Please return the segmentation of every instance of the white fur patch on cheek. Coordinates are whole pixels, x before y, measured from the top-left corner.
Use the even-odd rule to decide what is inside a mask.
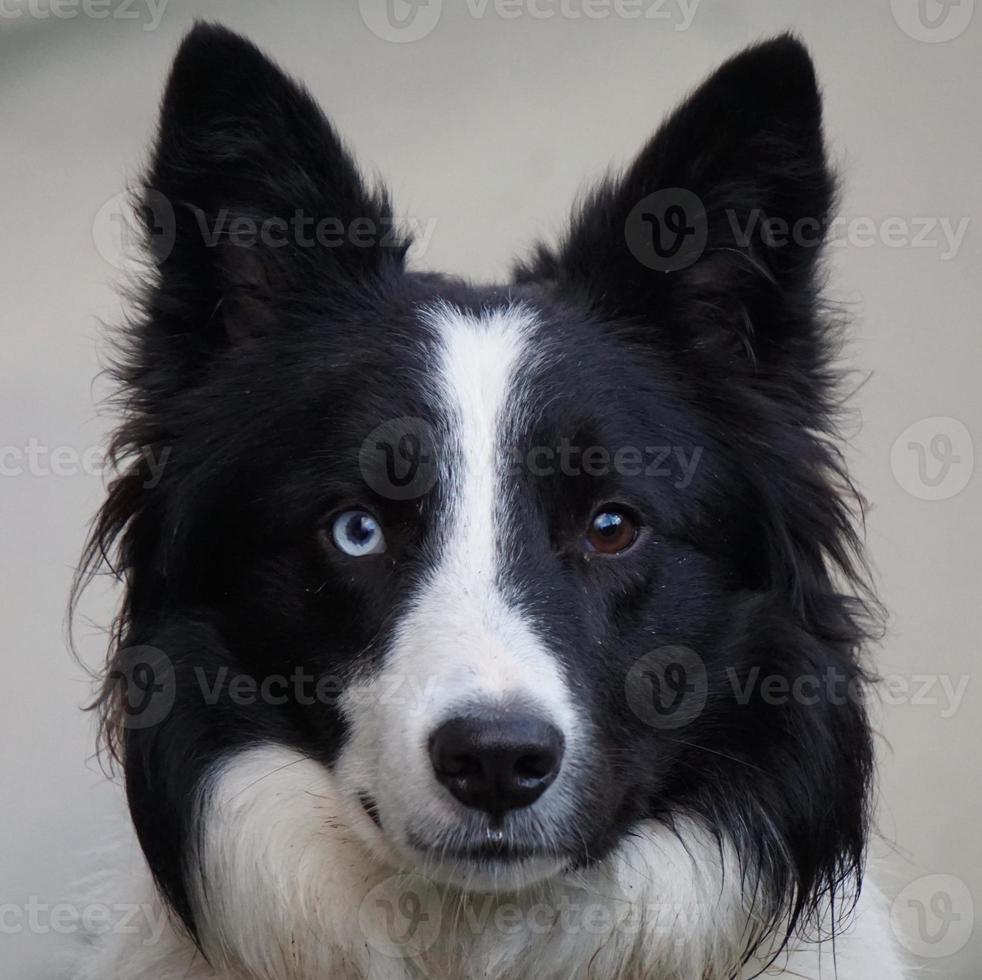
[[[230,758],[211,776],[200,804],[200,847],[189,862],[189,887],[204,949],[212,963],[239,978],[371,978],[405,977],[404,965],[386,960],[367,940],[358,912],[369,893],[393,873],[370,859],[348,828],[350,816],[333,777],[324,767],[297,752],[269,744]]]

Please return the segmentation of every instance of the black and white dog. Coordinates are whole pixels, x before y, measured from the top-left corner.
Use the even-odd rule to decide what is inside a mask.
[[[570,980],[725,980],[759,975],[888,980],[903,975],[879,898],[864,884],[873,761],[860,655],[869,619],[849,481],[835,443],[835,334],[819,297],[821,244],[834,200],[813,65],[799,41],[781,36],[729,60],[673,113],[625,173],[586,198],[557,249],[537,248],[506,285],[482,287],[410,270],[386,194],[367,185],[313,99],[243,38],[202,24],[184,40],[171,73],[140,211],[153,266],[119,356],[126,415],[114,446],[122,469],[92,533],[87,569],[116,553],[126,595],[100,701],[109,743],[122,762],[131,815],[168,927],[154,942],[114,934],[81,974],[99,980],[411,980]]]

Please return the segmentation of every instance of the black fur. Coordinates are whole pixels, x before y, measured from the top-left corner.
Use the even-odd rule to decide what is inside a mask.
[[[343,678],[378,652],[438,544],[443,488],[404,504],[380,498],[366,487],[356,460],[361,441],[382,420],[432,414],[423,383],[432,366],[421,338],[417,310],[440,296],[469,311],[520,300],[537,310],[549,355],[536,371],[534,425],[514,433],[515,446],[675,446],[703,452],[692,483],[640,476],[534,477],[520,467],[510,502],[514,519],[507,577],[559,653],[594,726],[596,773],[583,788],[582,819],[560,843],[578,863],[599,859],[644,817],[672,820],[692,813],[739,850],[762,923],[803,926],[816,906],[862,874],[871,776],[871,740],[861,696],[770,704],[757,688],[747,704],[734,698],[732,678],[835,676],[842,685],[864,680],[860,659],[867,613],[851,488],[835,443],[835,330],[819,299],[821,248],[814,242],[774,244],[757,225],[745,242],[733,233],[755,215],[828,226],[834,186],[823,147],[820,99],[810,58],[798,40],[780,36],[730,60],[670,117],[628,170],[590,194],[558,249],[538,248],[509,285],[481,288],[405,269],[405,239],[379,240],[392,225],[388,197],[368,188],[312,99],[247,42],[220,28],[200,24],[184,41],[170,77],[141,210],[153,250],[162,199],[174,210],[174,247],[159,252],[133,321],[122,335],[119,372],[125,417],[112,446],[122,468],[91,534],[80,583],[109,556],[126,589],[101,703],[111,744],[124,763],[132,818],[159,886],[192,933],[196,930],[183,869],[197,828],[192,801],[210,767],[227,751],[261,740],[282,741],[330,764],[346,734],[339,712],[321,706],[202,704],[194,668],[213,678],[224,664],[259,678],[298,667]],[[647,726],[625,703],[625,677],[641,653],[668,643],[698,650],[707,667],[708,706],[683,735]],[[692,190],[705,205],[706,250],[688,267],[662,272],[635,259],[624,230],[638,201],[665,187]],[[378,240],[369,247],[241,247],[227,234],[209,248],[200,231],[226,217],[288,218],[298,209],[315,218],[370,219]],[[365,501],[384,516],[392,558],[357,571],[323,552],[317,535],[327,514],[348,501]],[[164,650],[174,666],[175,707],[153,727],[125,726],[123,688],[147,645]],[[617,562],[585,561],[575,543],[598,500],[628,502],[646,528],[644,541]],[[152,481],[147,455],[167,459],[160,482]]]

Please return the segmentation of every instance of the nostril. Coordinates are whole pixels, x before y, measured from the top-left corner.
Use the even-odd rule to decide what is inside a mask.
[[[441,725],[430,739],[429,747],[434,774],[453,796],[466,805],[498,815],[506,811],[530,805],[536,801],[554,780],[560,769],[564,742],[562,734],[546,720],[527,712],[487,710],[453,718]]]
[[[554,755],[544,752],[527,754],[515,761],[515,774],[520,778],[526,780],[536,780],[546,778],[555,767],[556,761]]]
[[[472,777],[479,774],[481,770],[481,763],[478,757],[461,753],[450,753],[440,759],[439,765],[443,773],[448,776],[461,777]]]

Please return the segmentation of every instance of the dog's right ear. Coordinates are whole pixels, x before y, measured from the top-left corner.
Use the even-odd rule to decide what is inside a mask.
[[[170,351],[190,345],[189,355],[201,357],[202,349],[285,328],[292,315],[309,321],[311,303],[321,315],[349,300],[356,287],[401,266],[407,244],[396,234],[386,193],[367,188],[347,151],[312,97],[247,40],[221,27],[200,23],[186,36],[177,54],[162,103],[159,130],[140,210],[157,273],[148,329],[164,333]]]

